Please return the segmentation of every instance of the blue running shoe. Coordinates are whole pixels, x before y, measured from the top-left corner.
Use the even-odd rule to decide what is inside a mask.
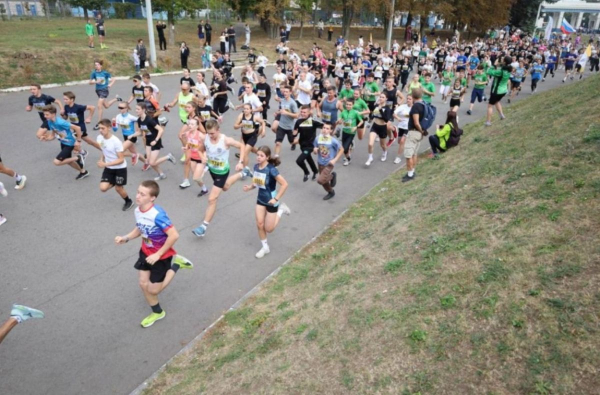
[[[192,233],[198,237],[204,237],[207,229],[205,225],[203,224],[193,230]]]
[[[32,318],[44,318],[44,314],[42,311],[25,306],[21,305],[13,304],[10,316],[16,318],[20,322],[25,321]]]

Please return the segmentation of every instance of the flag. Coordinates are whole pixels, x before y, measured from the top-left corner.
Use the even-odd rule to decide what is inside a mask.
[[[586,49],[585,54],[589,59],[591,57],[592,49],[591,45],[590,43]]]
[[[373,43],[372,33],[370,33],[370,38],[369,42],[372,43]]]
[[[561,26],[561,31],[566,34],[569,34],[576,33],[576,30],[565,20],[567,19],[563,19]]]
[[[545,41],[546,40],[550,40],[554,23],[553,17],[549,17],[548,24],[547,24],[544,36]]]

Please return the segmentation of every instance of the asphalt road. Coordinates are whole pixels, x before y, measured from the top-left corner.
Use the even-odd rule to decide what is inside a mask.
[[[193,271],[180,271],[172,283],[159,297],[168,317],[147,329],[140,328],[140,322],[150,311],[137,284],[137,273],[133,266],[139,250],[139,240],[120,246],[113,244],[114,237],[129,232],[135,225],[133,211],[122,213],[123,202],[113,190],[103,194],[98,189],[101,171],[94,165],[100,154],[91,147],[87,163],[91,176],[81,181],[75,181],[76,172],[68,167],[56,167],[51,162],[60,149],[57,141],[41,143],[34,137],[40,122],[37,114],[24,112],[29,92],[0,94],[0,153],[4,164],[28,176],[27,187],[21,191],[12,190],[13,181],[2,174],[0,179],[9,189],[9,197],[0,200],[0,210],[9,220],[0,229],[1,260],[0,293],[0,318],[8,317],[12,302],[43,309],[47,318],[18,325],[0,347],[0,394],[124,394],[134,389],[245,294],[325,227],[346,208],[401,165],[392,164],[396,154],[390,154],[386,163],[379,162],[379,147],[375,149],[375,161],[369,169],[363,166],[367,158],[366,141],[357,142],[352,164],[348,167],[338,166],[337,196],[329,201],[322,201],[325,191],[315,182],[302,182],[302,172],[295,163],[297,153],[284,144],[280,171],[290,185],[284,200],[290,207],[293,215],[282,219],[278,228],[269,238],[271,253],[259,261],[253,255],[261,248],[255,226],[254,211],[256,191],[244,193],[240,182],[221,196],[216,215],[204,239],[197,239],[190,231],[202,221],[207,202],[206,197],[197,198],[198,187],[180,190],[183,166],[166,163],[161,166],[169,178],[160,182],[162,190],[157,203],[164,207],[181,235],[175,249],[196,263]],[[43,91],[59,99],[66,90],[74,91],[80,104],[97,104],[93,86],[48,89]],[[172,112],[164,140],[164,151],[180,156],[180,144],[175,135],[180,123]],[[173,98],[178,90],[179,75],[153,78],[164,93],[162,103]],[[130,166],[128,190],[132,197],[139,182],[156,175]],[[461,124],[483,117],[486,103],[476,105],[473,117],[465,114],[468,104],[464,103],[460,111]],[[235,112],[226,113],[222,131],[231,136],[240,136],[232,127]],[[118,80],[111,91],[129,97],[131,82]],[[539,85],[538,93],[561,84],[559,76]],[[443,122],[447,106],[436,96],[439,123]],[[270,132],[260,144],[274,144],[274,135]],[[530,96],[529,81],[519,99]],[[112,117],[118,112],[114,105],[106,114]]]

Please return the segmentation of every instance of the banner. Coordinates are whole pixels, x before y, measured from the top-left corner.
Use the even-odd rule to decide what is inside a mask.
[[[552,31],[554,24],[554,22],[553,17],[549,17],[548,23],[546,27],[544,38],[545,40],[549,40],[551,36]]]

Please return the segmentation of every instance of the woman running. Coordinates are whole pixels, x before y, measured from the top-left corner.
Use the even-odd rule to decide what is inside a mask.
[[[387,97],[385,94],[380,94],[377,105],[370,115],[373,120],[373,123],[369,138],[368,150],[369,156],[365,166],[370,166],[373,161],[373,149],[376,138],[379,137],[380,141],[380,145],[383,152],[381,158],[382,163],[387,159],[387,149],[388,127],[392,127],[391,122],[393,118],[393,110],[386,105]]]
[[[291,212],[288,206],[284,203],[280,201],[287,189],[288,185],[286,181],[276,168],[280,163],[280,159],[271,157],[271,149],[267,146],[262,146],[257,151],[256,164],[254,168],[253,176],[251,185],[246,185],[242,188],[246,192],[256,188],[259,188],[255,213],[258,232],[262,245],[261,249],[254,256],[259,259],[271,252],[267,240],[267,234],[273,232],[277,226],[283,214],[289,215]],[[277,184],[281,184],[278,192],[277,188]]]
[[[205,140],[206,136],[203,128],[196,118],[190,118],[188,121],[188,127],[185,136],[186,145],[183,148],[186,160],[185,164],[187,170],[191,168],[193,182],[194,180],[202,188],[198,196],[200,197],[208,193],[208,189],[202,180],[205,170],[205,161],[199,151],[200,142]],[[189,185],[188,176],[189,170],[185,175],[185,180]]]
[[[243,112],[238,116],[233,129],[241,129],[242,133],[242,140],[244,144],[244,152],[245,150],[244,159],[244,167],[248,165],[249,152],[257,153],[256,145],[259,134],[262,139],[265,135],[266,129],[264,120],[259,113],[253,113],[251,103],[247,103],[243,105]]]

